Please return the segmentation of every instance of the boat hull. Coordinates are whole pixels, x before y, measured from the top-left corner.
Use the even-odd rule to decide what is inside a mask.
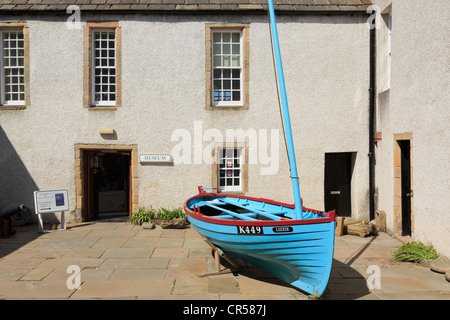
[[[227,219],[201,214],[201,205],[196,209],[195,205],[205,201],[227,197],[235,201],[246,201],[252,205],[263,204],[267,208],[273,206],[279,210],[286,210],[288,216],[293,206],[264,199],[259,199],[218,194],[203,194],[189,199],[184,206],[189,220],[195,229],[204,237],[223,250],[312,295],[321,296],[326,288],[331,271],[334,247],[334,232],[335,228],[334,213],[324,213],[304,208],[307,218],[302,220],[282,219],[278,221],[270,220],[255,220],[245,221],[237,219]]]

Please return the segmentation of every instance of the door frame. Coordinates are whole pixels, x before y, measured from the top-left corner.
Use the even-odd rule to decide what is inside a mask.
[[[118,152],[130,152],[131,156],[130,167],[130,179],[129,210],[129,214],[138,210],[139,208],[139,189],[138,166],[138,150],[137,145],[123,145],[101,144],[75,144],[75,172],[76,194],[76,214],[78,219],[82,222],[89,221],[93,219],[92,215],[88,216],[90,211],[88,207],[89,205],[86,194],[92,190],[88,190],[90,184],[88,181],[89,177],[86,160],[89,152],[105,150],[110,151],[114,150]]]
[[[402,189],[401,150],[400,141],[409,140],[410,144],[410,189],[414,191],[413,180],[413,136],[411,132],[404,133],[394,134],[394,149],[393,153],[394,157],[394,199],[393,203],[394,221],[394,232],[395,236],[399,237],[403,237],[403,233],[402,200]],[[412,197],[410,198],[411,204],[410,216],[411,228],[411,235],[414,234],[414,198]]]

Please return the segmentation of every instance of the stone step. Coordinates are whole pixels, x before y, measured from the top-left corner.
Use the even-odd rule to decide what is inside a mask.
[[[450,272],[450,260],[449,258],[445,256],[441,256],[430,263],[430,270],[440,273],[446,274],[449,270]]]

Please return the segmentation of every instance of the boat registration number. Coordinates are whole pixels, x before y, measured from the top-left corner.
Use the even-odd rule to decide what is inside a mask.
[[[237,228],[238,234],[251,235],[257,235],[264,234],[263,232],[263,228],[259,226],[238,226]]]

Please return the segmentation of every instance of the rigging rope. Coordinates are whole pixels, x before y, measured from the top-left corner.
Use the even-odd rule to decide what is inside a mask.
[[[289,160],[289,155],[288,150],[287,141],[284,123],[284,115],[283,115],[281,102],[279,86],[278,75],[276,65],[276,60],[274,50],[271,22],[270,17],[270,13],[268,9],[267,11],[269,19],[269,32],[271,41],[272,56],[273,62],[273,66],[275,77],[277,91],[278,103],[283,132],[283,135],[285,144],[285,148],[287,156]],[[288,161],[289,163],[290,173],[291,171],[290,162]]]

